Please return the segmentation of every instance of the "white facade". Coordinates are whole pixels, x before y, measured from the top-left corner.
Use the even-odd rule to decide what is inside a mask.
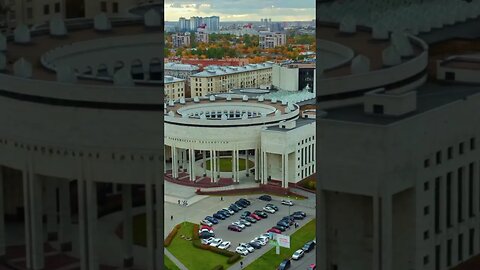
[[[285,33],[273,32],[267,32],[261,31],[259,34],[259,45],[261,49],[274,48],[279,46],[283,46],[287,44],[286,35]]]
[[[181,98],[185,98],[185,84],[186,80],[169,76],[165,76],[164,82],[164,86],[165,100],[176,100]]]
[[[186,33],[176,33],[172,35],[172,40],[174,48],[175,47],[179,47],[190,46],[191,39],[190,41],[190,39],[191,37],[189,32],[184,32]]]

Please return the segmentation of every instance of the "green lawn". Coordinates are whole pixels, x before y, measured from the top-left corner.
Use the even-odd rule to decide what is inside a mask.
[[[232,172],[232,166],[233,168],[232,162],[232,158],[220,158],[219,161],[220,168],[220,172]],[[246,169],[245,163],[245,159],[240,158],[239,161],[240,172]],[[211,166],[211,160],[207,160],[206,162],[206,166],[207,170],[210,170]],[[254,162],[250,160],[247,161],[248,165],[248,168],[253,168],[254,166]]]
[[[291,256],[295,251],[299,249],[307,242],[315,238],[315,233],[316,227],[315,219],[314,219],[308,223],[301,228],[292,235],[291,236],[291,249],[280,248],[280,253],[281,254],[277,255],[274,247],[245,268],[246,270],[269,269],[273,269],[278,266],[283,259],[291,258]],[[316,252],[314,250],[310,252]]]
[[[168,256],[164,255],[164,261],[165,269],[168,270],[180,270],[180,268],[175,265],[170,259]]]
[[[184,235],[191,238],[194,224],[189,222],[184,222],[170,245],[167,249],[181,262],[190,270],[198,270],[211,269],[217,265],[222,264],[226,270],[229,266],[227,262],[228,257],[206,250],[199,249],[193,246],[192,241],[187,241],[179,236]]]

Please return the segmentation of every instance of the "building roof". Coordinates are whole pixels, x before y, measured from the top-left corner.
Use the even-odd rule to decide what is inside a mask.
[[[266,63],[252,64],[248,64],[244,66],[209,66],[204,69],[204,71],[195,74],[190,77],[211,77],[218,76],[227,75],[245,72],[265,69],[270,68],[273,66],[273,62],[264,62]]]
[[[169,70],[188,71],[195,71],[201,69],[197,66],[189,64],[185,64],[173,62],[169,62],[164,64],[164,68],[165,70]]]
[[[451,103],[464,99],[469,96],[480,93],[480,86],[460,85],[454,85],[456,86],[428,83],[417,90],[417,108],[415,111],[399,116],[391,116],[371,114],[365,114],[363,104],[359,104],[350,106],[335,108],[326,110],[327,114],[320,119],[356,123],[376,125],[388,125],[413,117],[445,105]]]
[[[273,131],[288,132],[295,129],[300,128],[302,127],[316,122],[316,119],[308,118],[299,118],[296,120],[296,125],[295,127],[291,129],[285,128],[280,128],[279,125],[277,125],[271,126],[266,128],[267,131]]]
[[[171,76],[164,76],[164,82],[165,84],[172,83],[181,82],[186,80],[184,79],[183,79]]]

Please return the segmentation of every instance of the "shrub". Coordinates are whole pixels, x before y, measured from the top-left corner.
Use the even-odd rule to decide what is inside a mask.
[[[193,227],[193,231],[192,236],[193,240],[199,240],[199,235],[198,230],[199,232],[199,226],[198,224],[194,224]]]
[[[241,259],[241,256],[238,254],[234,254],[234,255],[229,258],[228,258],[227,262],[228,264],[232,264],[236,262]]]
[[[221,249],[214,247],[210,246],[209,249],[214,252],[218,254],[223,255],[229,257],[233,256],[234,254],[235,256],[235,253],[227,250]]]
[[[167,247],[170,245],[177,233],[181,227],[181,224],[177,224],[172,230],[166,238],[164,242],[164,246]]]
[[[212,270],[224,270],[224,269],[223,265],[219,265],[215,266]]]

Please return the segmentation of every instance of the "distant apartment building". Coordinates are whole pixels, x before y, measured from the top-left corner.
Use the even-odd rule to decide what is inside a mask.
[[[173,46],[177,48],[179,47],[190,46],[191,39],[190,41],[190,39],[191,37],[189,32],[183,32],[181,33],[176,33],[172,35],[172,40]]]
[[[245,58],[229,58],[227,59],[181,59],[181,63],[195,65],[202,69],[205,67],[210,66],[244,66],[249,64],[249,60]]]
[[[202,97],[214,93],[224,93],[234,89],[249,88],[257,88],[270,87],[272,83],[272,61],[259,64],[251,64],[239,67],[227,66],[210,66],[203,71],[195,74],[190,77],[191,97]]]
[[[196,40],[197,42],[208,43],[209,41],[209,34],[207,32],[203,31],[199,31],[197,32],[196,33]]]
[[[189,64],[184,64],[176,62],[169,62],[164,64],[164,72],[166,76],[170,76],[186,80],[187,85],[190,81],[190,76],[200,71],[200,69],[198,66]]]
[[[278,47],[279,46],[283,46],[287,44],[286,39],[286,35],[285,33],[275,32],[271,32],[263,31],[259,33],[259,45],[261,49],[272,48]]]
[[[280,90],[295,91],[307,90],[307,91],[315,93],[316,85],[316,75],[315,70],[316,66],[315,63],[293,62],[295,63],[276,64],[273,66],[272,73],[272,86]]]
[[[194,31],[196,31],[199,26],[201,26],[202,22],[202,18],[197,16],[192,16],[194,17],[190,17],[189,21],[190,25],[189,26],[189,30]]]
[[[164,95],[166,100],[175,100],[186,97],[185,96],[185,84],[186,80],[184,79],[178,78],[171,76],[165,76],[164,81],[164,87],[165,91]]]
[[[220,23],[220,17],[218,16],[204,17],[200,17],[194,16],[189,19],[183,18],[185,17],[180,17],[178,23],[178,30],[181,31],[196,31],[197,29],[200,25],[204,24],[207,31],[219,31],[220,27],[219,25]]]

